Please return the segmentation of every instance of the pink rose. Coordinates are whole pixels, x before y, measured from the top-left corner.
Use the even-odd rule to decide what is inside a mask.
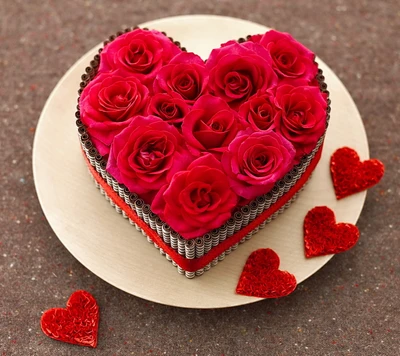
[[[208,81],[208,72],[205,67],[204,61],[199,56],[192,53],[181,52],[170,61],[169,64],[162,68],[157,75],[154,84],[154,93],[162,92],[171,94],[172,93],[176,93],[182,97],[189,105],[193,104],[201,95],[205,93]]]
[[[318,87],[302,86],[294,86],[286,84],[278,87],[276,91],[275,104],[281,109],[281,115],[277,117],[275,124],[278,131],[288,140],[293,144],[296,150],[296,164],[300,161],[301,157],[310,153],[314,148],[317,142],[324,132],[326,127],[326,118],[327,100],[326,95],[321,93]]]
[[[189,149],[195,156],[199,156],[201,152],[209,152],[215,154],[220,157],[221,153],[225,151],[230,143],[245,123],[240,121],[236,112],[232,110],[226,102],[220,98],[206,94],[198,99],[189,113],[185,118],[182,125],[182,132]]]
[[[249,40],[254,42],[259,43],[269,51],[273,61],[273,68],[280,78],[302,78],[310,82],[316,75],[318,71],[317,65],[314,62],[315,54],[295,40],[290,34],[279,32],[274,30],[270,30],[263,35],[252,36]]]
[[[169,123],[178,126],[180,126],[184,118],[187,114],[189,112],[189,108],[186,102],[178,95],[173,93],[173,94],[158,93],[153,96],[150,101],[148,105],[147,114],[157,116]]]
[[[233,209],[236,205],[237,201],[237,197],[230,187],[228,179],[222,169],[221,163],[212,155],[208,154],[193,161],[185,171],[179,172],[173,177],[171,183],[163,187],[156,196],[151,206],[153,211],[157,214],[184,238],[188,239],[200,236],[209,231],[220,226],[230,218]]]
[[[274,96],[270,93],[260,95],[256,95],[251,98],[246,102],[240,106],[239,115],[248,122],[254,131],[260,131],[271,130],[275,128],[275,122],[280,114],[280,110],[275,106],[274,100]]]
[[[190,159],[190,154],[185,149],[183,138],[176,128],[157,117],[151,116],[146,117],[140,116],[136,116],[124,130],[120,134],[116,136],[111,147],[110,155],[107,165],[107,170],[116,180],[129,188],[129,190],[138,194],[144,199],[150,202],[153,198],[156,192],[164,185],[169,182],[173,175],[180,170],[185,169]]]
[[[210,72],[209,83],[210,93],[223,99],[233,108],[237,109],[241,104],[258,91],[264,92],[268,89],[277,85],[277,77],[271,67],[272,61],[268,52],[261,45],[250,42],[245,42],[241,44],[231,41],[221,47],[212,51],[209,58],[206,63],[206,67]]]
[[[148,89],[140,83],[138,79],[132,76],[126,77],[122,76],[120,71],[116,71],[111,73],[101,73],[94,78],[82,92],[79,103],[82,122],[86,125],[89,134],[95,146],[101,155],[107,156],[109,152],[111,144],[115,136],[121,132],[129,123],[132,116],[142,113],[148,99]]]
[[[170,39],[158,31],[149,30],[136,29],[118,37],[113,41],[106,45],[100,55],[100,63],[99,72],[105,72],[118,69],[122,69],[128,73],[133,74],[139,78],[144,84],[148,84],[155,76],[161,67],[170,61],[172,57],[181,52],[180,48],[175,45]]]
[[[223,154],[222,161],[223,168],[228,175],[232,189],[240,196],[246,199],[253,199],[258,196],[266,193],[271,190],[276,182],[280,179],[293,167],[294,161],[295,151],[291,143],[284,138],[279,134],[272,131],[267,131],[253,132],[250,128],[239,133],[229,146],[227,151]]]

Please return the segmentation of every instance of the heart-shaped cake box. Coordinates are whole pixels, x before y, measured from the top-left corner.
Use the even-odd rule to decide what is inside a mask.
[[[126,218],[183,274],[190,278],[203,274],[290,206],[304,186],[319,161],[330,112],[330,100],[322,72],[315,61],[315,55],[288,34],[272,30],[262,35],[253,35],[228,42],[213,50],[206,61],[182,47],[165,33],[135,27],[110,37],[86,69],[80,85],[76,119],[80,141],[89,171],[100,191],[117,211]]]

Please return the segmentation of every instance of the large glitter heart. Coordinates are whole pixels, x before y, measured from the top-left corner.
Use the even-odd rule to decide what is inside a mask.
[[[267,248],[265,249],[259,249],[251,253],[251,254],[247,260],[236,288],[236,293],[243,295],[264,298],[277,298],[286,296],[294,291],[297,284],[295,276],[286,271],[279,270],[280,261],[279,256],[271,249]]]
[[[41,318],[41,328],[44,333],[51,338],[64,342],[78,345],[96,348],[98,339],[99,313],[99,308],[95,299],[91,294],[82,290],[80,290],[73,293],[68,300],[65,309],[61,308],[53,308],[44,312]]]
[[[346,251],[353,247],[357,243],[359,236],[359,230],[355,225],[347,223],[336,223],[334,212],[326,206],[314,207],[307,214],[304,221],[304,233],[305,253],[307,258],[331,254],[334,254]]]
[[[76,114],[81,143],[92,175],[101,191],[116,209],[121,212],[163,252],[191,277],[202,273],[251,236],[290,205],[311,174],[319,160],[330,111],[328,94],[322,73],[314,60],[315,55],[287,34],[270,31],[263,35],[248,36],[247,40],[230,41],[213,50],[206,61],[185,49],[164,34],[146,29],[129,29],[107,40],[82,77],[78,110]]]
[[[330,168],[334,187],[337,199],[341,199],[348,196],[365,190],[377,184],[382,178],[384,174],[384,166],[382,162],[376,159],[372,159],[361,161],[356,151],[346,146],[335,151],[331,158]]]

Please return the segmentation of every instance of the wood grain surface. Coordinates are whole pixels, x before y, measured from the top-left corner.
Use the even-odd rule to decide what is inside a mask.
[[[138,297],[163,304],[188,308],[223,308],[255,302],[260,299],[235,295],[235,287],[246,259],[253,250],[265,247],[272,248],[281,257],[281,269],[291,271],[300,283],[321,268],[332,256],[305,259],[302,226],[305,213],[315,206],[326,205],[335,211],[338,221],[356,223],[364,203],[366,192],[360,193],[341,201],[336,201],[329,172],[329,159],[333,151],[340,147],[348,145],[358,151],[362,160],[369,157],[367,139],[359,113],[347,90],[330,68],[318,58],[319,66],[323,69],[332,102],[331,118],[321,160],[310,181],[295,203],[282,215],[231,254],[222,262],[199,278],[190,281],[178,274],[175,268],[138,232],[110,206],[95,187],[88,174],[81,154],[76,131],[74,115],[80,76],[99,47],[98,45],[77,61],[59,82],[50,96],[43,110],[37,130],[34,144],[33,161],[35,184],[43,210],[51,226],[66,248],[88,269],[112,285]],[[228,40],[266,31],[266,27],[250,22],[233,18],[209,16],[185,16],[163,19],[142,24],[144,26],[166,32],[190,51],[197,53],[205,59],[213,48]]]

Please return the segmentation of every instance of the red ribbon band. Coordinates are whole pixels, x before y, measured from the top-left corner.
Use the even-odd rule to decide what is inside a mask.
[[[320,159],[322,152],[322,144],[301,177],[291,189],[277,200],[271,207],[267,209],[246,226],[211,249],[208,253],[201,257],[193,259],[188,259],[181,255],[174,249],[165,243],[161,236],[142,220],[136,213],[107,183],[90,163],[85,154],[84,154],[86,162],[91,173],[99,185],[103,188],[106,193],[118,207],[122,209],[130,219],[134,222],[149,236],[151,240],[164,250],[164,252],[170,256],[173,261],[184,270],[190,272],[194,272],[204,267],[228,249],[238,242],[288,202],[301,188],[307,181]]]

